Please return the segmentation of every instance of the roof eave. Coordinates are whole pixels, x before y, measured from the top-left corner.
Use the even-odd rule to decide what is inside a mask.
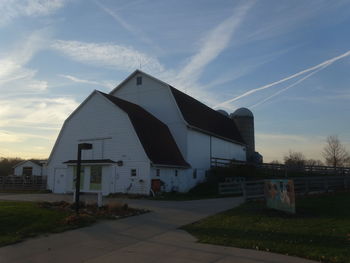
[[[192,168],[190,167],[192,166],[188,164],[187,166],[178,165],[164,164],[159,164],[151,163],[151,166],[156,167],[171,168],[186,169]]]
[[[42,167],[42,165],[35,162],[31,160],[26,160],[22,161],[11,167],[14,168],[18,167],[18,166],[23,164],[27,162],[30,162],[35,165]]]

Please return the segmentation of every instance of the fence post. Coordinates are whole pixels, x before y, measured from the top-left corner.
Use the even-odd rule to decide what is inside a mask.
[[[246,189],[246,185],[245,181],[242,181],[241,184],[242,194],[245,202],[247,199]]]
[[[328,192],[328,176],[325,176],[324,180],[324,184],[325,192]]]
[[[305,179],[305,194],[308,194],[309,192],[309,178]]]

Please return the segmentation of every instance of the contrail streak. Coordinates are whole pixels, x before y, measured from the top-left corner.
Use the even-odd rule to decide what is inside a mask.
[[[310,73],[292,84],[286,87],[281,90],[278,91],[270,96],[259,102],[249,107],[249,108],[253,108],[260,105],[274,97],[287,90],[293,87],[302,82],[306,79],[310,77],[316,73],[324,69],[330,65],[332,64],[330,63],[331,64],[327,64],[320,68]]]
[[[308,72],[316,70],[323,67],[324,66],[328,66],[341,59],[346,57],[350,55],[350,50],[338,56],[325,61],[319,64],[301,71],[277,81],[271,83],[258,88],[253,89],[246,92],[236,97],[226,101],[214,106],[213,108],[216,108],[227,104],[252,94],[259,91],[267,89],[271,87],[289,80],[304,74]]]

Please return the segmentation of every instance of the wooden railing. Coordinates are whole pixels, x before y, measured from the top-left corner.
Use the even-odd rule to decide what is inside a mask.
[[[350,167],[343,167],[321,166],[313,166],[309,165],[297,166],[289,166],[284,164],[280,164],[262,163],[261,164],[249,163],[243,161],[239,161],[221,158],[211,158],[211,167],[232,167],[246,165],[252,165],[259,169],[267,170],[273,172],[278,172],[281,174],[286,174],[286,175],[290,172],[301,172],[307,174],[331,175],[350,175]]]
[[[313,177],[308,177],[288,178],[294,181],[294,189],[296,195],[306,195],[312,193],[319,193],[332,192],[342,190],[350,190],[350,176],[327,176]],[[237,180],[232,179],[229,181],[219,183],[219,194],[226,195],[240,195],[248,199],[259,199],[264,197],[264,180],[245,181],[241,179]]]
[[[47,177],[45,176],[0,176],[0,191],[3,190],[45,190],[47,187]]]

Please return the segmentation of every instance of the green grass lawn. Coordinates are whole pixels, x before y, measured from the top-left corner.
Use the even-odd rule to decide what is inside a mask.
[[[43,194],[52,193],[52,191],[50,190],[6,190],[2,189],[1,191],[0,189],[0,194],[5,194],[3,195],[10,194]]]
[[[350,193],[339,193],[319,196],[298,198],[296,202],[297,215],[290,215],[277,211],[266,209],[264,202],[249,202],[237,208],[207,218],[198,222],[183,227],[183,229],[197,237],[199,242],[229,246],[262,250],[297,256],[324,262],[332,262],[336,263],[345,262],[350,262]]]
[[[63,221],[70,213],[62,211],[52,210],[39,207],[37,203],[26,202],[0,201],[0,246],[2,246],[18,242],[26,238],[46,233],[60,232],[69,229],[78,227],[80,225],[74,225],[64,224]]]

